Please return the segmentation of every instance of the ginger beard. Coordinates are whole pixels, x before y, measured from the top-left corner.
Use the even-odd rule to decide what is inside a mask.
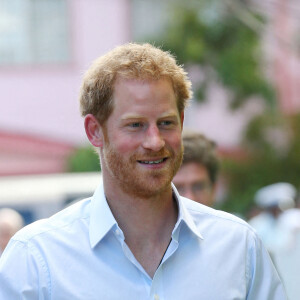
[[[158,152],[146,151],[143,153],[135,153],[129,157],[122,155],[117,151],[114,148],[109,142],[107,135],[105,135],[105,145],[102,149],[102,158],[101,163],[104,164],[109,174],[119,185],[123,191],[130,195],[145,198],[149,198],[159,194],[170,188],[170,185],[173,178],[181,165],[183,157],[183,146],[181,142],[180,149],[176,152],[170,148],[165,147]],[[140,166],[138,160],[144,160],[148,157],[154,158],[157,157],[169,157],[162,168],[154,169],[148,169]]]

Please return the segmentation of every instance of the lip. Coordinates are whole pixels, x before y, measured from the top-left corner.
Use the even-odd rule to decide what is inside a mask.
[[[140,159],[136,161],[142,166],[154,169],[156,168],[160,168],[165,165],[165,164],[168,159],[168,157],[163,157],[159,158],[154,158]],[[155,162],[157,163],[152,163]],[[159,162],[160,161],[162,162]]]

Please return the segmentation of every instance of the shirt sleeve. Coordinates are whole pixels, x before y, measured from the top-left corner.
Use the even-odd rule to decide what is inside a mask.
[[[287,296],[282,283],[270,257],[266,249],[263,245],[260,239],[254,234],[254,242],[250,243],[251,244],[249,252],[248,251],[247,267],[248,289],[247,300],[267,299],[270,300],[287,300]]]
[[[50,282],[46,265],[42,257],[39,253],[30,243],[21,241],[11,240],[7,246],[0,259],[0,299],[11,299],[34,300],[46,300],[50,299]]]

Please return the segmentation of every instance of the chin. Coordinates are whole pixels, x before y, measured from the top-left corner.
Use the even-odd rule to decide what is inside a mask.
[[[127,184],[121,185],[123,190],[130,195],[142,198],[148,198],[155,197],[161,194],[171,188],[171,179],[165,180],[164,180],[160,177],[155,180],[151,179],[146,181],[144,180],[138,180],[131,184]]]

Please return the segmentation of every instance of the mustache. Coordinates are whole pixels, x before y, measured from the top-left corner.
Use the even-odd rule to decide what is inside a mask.
[[[156,152],[156,151],[147,150],[140,153],[134,154],[133,159],[138,160],[143,160],[149,158],[153,158],[151,159],[157,158],[170,157],[174,155],[174,151],[166,149],[161,149],[161,150]]]

